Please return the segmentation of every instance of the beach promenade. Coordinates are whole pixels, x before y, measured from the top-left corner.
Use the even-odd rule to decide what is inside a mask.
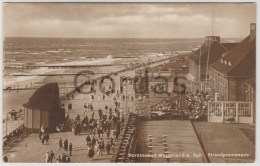
[[[75,136],[72,132],[56,133],[50,133],[50,145],[42,145],[37,132],[32,134],[31,134],[13,147],[9,149],[4,150],[8,157],[10,162],[45,162],[45,152],[52,150],[56,157],[64,153],[69,154],[64,150],[59,148],[59,138],[63,139],[67,138],[69,142],[73,144],[73,150],[71,160],[71,162],[90,162],[87,156],[87,150],[88,150],[87,146],[86,137],[89,131],[82,131],[81,135]],[[73,104],[71,111],[66,110],[66,115],[69,114],[70,118],[75,118],[79,114],[82,118],[84,115],[84,110],[83,106],[85,102],[90,103],[89,99],[89,95],[81,94],[75,96],[74,100],[69,101]],[[105,101],[100,101],[96,98],[90,102],[93,104],[95,116],[94,114],[94,119],[99,119],[97,110],[100,108],[104,111],[105,105],[111,106],[114,110],[115,107],[113,103],[112,97],[106,97]],[[92,162],[109,162],[113,155],[107,155],[105,151],[103,156],[95,155],[95,156]],[[91,113],[90,111],[86,113],[88,117],[91,117]],[[129,107],[133,107],[134,103],[129,102]],[[103,139],[107,142],[107,138],[104,133]],[[91,139],[93,136],[93,134],[90,134]],[[122,108],[124,105],[122,102]]]
[[[4,119],[5,119],[9,111],[13,109],[18,110],[23,109],[23,105],[27,102],[33,93],[41,86],[47,83],[57,82],[59,84],[60,94],[62,96],[66,94],[75,89],[74,84],[74,78],[77,73],[84,70],[92,71],[95,73],[92,79],[96,79],[109,74],[110,73],[114,73],[122,70],[125,66],[119,65],[119,66],[115,64],[115,66],[102,66],[93,68],[85,69],[79,70],[81,69],[64,69],[47,72],[47,74],[51,74],[64,73],[65,75],[60,74],[60,76],[48,76],[44,77],[40,76],[35,78],[32,80],[24,81],[18,84],[21,89],[25,84],[29,86],[23,90],[18,90],[14,89],[9,92],[6,89],[4,92],[4,98],[3,102],[4,108]],[[119,72],[117,76],[111,75],[114,80],[116,85],[115,90],[119,90],[120,82],[120,77],[135,77],[135,70],[143,69],[146,66],[141,66],[132,70],[127,70],[123,72]],[[23,114],[18,114],[18,119],[16,122],[8,119],[7,128],[5,123],[3,123],[3,136],[6,135],[6,127],[7,129],[7,134],[11,132],[21,124],[23,120]],[[163,61],[161,62],[156,62],[149,65],[151,67],[157,66],[163,63],[164,57],[154,57],[153,60],[158,60],[158,61],[163,60]],[[91,78],[89,76],[85,77],[83,73],[78,79],[78,86],[84,81]],[[147,63],[150,57],[144,57],[138,61],[140,62]],[[127,87],[129,88],[128,94],[129,93],[134,90],[132,85]],[[75,73],[75,75],[66,75],[66,73]],[[99,88],[99,84],[95,88],[98,92]],[[85,96],[87,102],[90,96]],[[118,60],[117,63],[121,63],[122,60]],[[65,100],[64,103],[68,103]],[[78,97],[81,98],[82,101],[82,97]],[[172,56],[178,56],[177,55]]]
[[[8,156],[9,162],[45,162],[45,156],[46,152],[52,150],[56,157],[64,153],[69,154],[64,150],[59,148],[59,138],[68,139],[68,142],[73,144],[73,150],[71,160],[71,162],[90,162],[87,156],[87,148],[86,137],[89,133],[91,138],[94,136],[87,131],[82,131],[81,135],[75,136],[72,132],[68,132],[60,133],[50,133],[50,144],[43,146],[39,138],[38,133],[33,133],[19,142],[13,147],[4,149],[4,153]],[[90,99],[90,94],[75,94],[74,99],[61,102],[65,105],[66,111],[65,115],[69,115],[70,118],[75,118],[78,114],[80,117],[84,117],[85,108],[83,107],[85,103],[92,103],[94,110],[94,118],[99,119],[97,110],[102,109],[105,113],[105,106],[111,107],[114,111],[115,107],[113,100],[113,95],[106,96],[104,100],[99,98],[99,95],[102,95],[97,84],[96,88],[95,86],[96,92],[94,99]],[[133,78],[135,75],[135,70],[127,70],[111,76],[114,80],[116,85],[115,89],[119,90],[120,81],[120,77],[129,77]],[[120,107],[123,111],[123,115],[126,116],[128,111],[133,112],[135,111],[135,101],[120,101]],[[95,155],[92,162],[110,162],[112,155],[107,155],[104,149],[103,155]],[[124,87],[124,95],[135,96],[134,90],[132,85],[130,86]],[[73,105],[71,110],[67,110],[67,105],[69,102]],[[149,66],[152,67],[162,64],[161,62],[153,64]],[[82,87],[82,91],[87,91],[89,87]],[[87,116],[91,117],[91,112],[87,110]],[[102,136],[106,143],[107,139],[106,136]],[[145,66],[138,68],[139,69],[143,69]],[[100,77],[100,75],[96,75],[96,78]],[[126,112],[126,106],[129,109]]]

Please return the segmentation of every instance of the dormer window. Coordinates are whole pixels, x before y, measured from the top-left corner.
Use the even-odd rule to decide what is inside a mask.
[[[228,65],[231,66],[231,61],[229,61]]]
[[[224,63],[227,64],[227,61],[225,59]]]
[[[221,63],[223,63],[225,61],[222,59],[220,59]]]

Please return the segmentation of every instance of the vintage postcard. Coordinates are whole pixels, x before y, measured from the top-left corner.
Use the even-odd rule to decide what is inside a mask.
[[[10,163],[253,163],[255,159],[256,85],[256,2],[226,3],[98,3],[47,3],[16,3],[4,2],[3,7],[3,95],[2,146],[3,162]]]

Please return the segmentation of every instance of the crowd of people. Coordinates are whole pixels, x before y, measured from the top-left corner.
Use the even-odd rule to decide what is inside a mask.
[[[42,144],[49,144],[50,135],[49,137],[49,135],[48,128],[44,128],[44,126],[42,126],[40,131],[39,132],[39,139],[40,139]]]
[[[92,160],[95,155],[95,154],[100,155],[102,155],[105,149],[108,155],[110,155],[110,153],[111,149],[114,153],[116,145],[117,142],[114,136],[114,135],[110,134],[112,135],[107,135],[108,138],[107,139],[106,144],[105,142],[103,138],[104,137],[99,138],[95,138],[95,136],[92,137],[92,138],[88,135],[87,134],[86,140],[88,149],[88,153],[87,154],[90,161]]]
[[[174,103],[169,100],[164,100],[159,104],[158,104],[154,107],[151,108],[151,111],[155,111],[170,112],[175,111],[177,110],[177,106],[176,103]]]
[[[188,108],[190,112],[190,114],[194,120],[203,119],[207,117],[207,105],[208,101],[213,101],[213,98],[206,92],[196,90],[198,91],[191,93],[190,92],[186,93],[186,100]]]
[[[113,110],[111,106],[105,105],[104,109],[98,109],[96,113],[94,110],[96,110],[90,101],[90,103],[84,103],[82,112],[84,111],[83,115],[78,114],[75,118],[70,118],[68,113],[65,119],[64,124],[57,125],[56,130],[60,132],[71,130],[75,135],[79,135],[83,132],[87,132],[88,134],[86,138],[87,148],[87,155],[90,161],[94,158],[95,155],[102,155],[106,151],[107,154],[111,154],[111,151],[115,151],[117,140],[120,134],[121,129],[125,119],[122,108],[120,106],[120,102],[114,99],[114,104],[115,108]],[[65,151],[69,150],[69,155],[66,157],[59,157],[56,162],[66,162],[70,161],[70,157],[72,152],[72,146],[70,149],[70,144],[68,144],[68,140],[66,138],[63,142],[60,137],[59,145],[59,149],[63,148]],[[52,162],[52,160],[46,157],[46,161]],[[94,115],[98,112],[98,118]],[[90,134],[92,135],[90,138]],[[69,160],[65,159],[68,158]]]

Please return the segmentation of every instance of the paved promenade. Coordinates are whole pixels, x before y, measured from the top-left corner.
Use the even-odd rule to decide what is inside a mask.
[[[159,156],[164,153],[164,135],[168,135],[167,136],[166,140],[169,153],[172,155],[169,162],[193,163],[202,163],[207,161],[204,155],[196,135],[190,121],[166,120],[161,120],[157,121],[147,121],[139,123],[139,141],[138,145],[140,145],[139,152],[141,154],[147,154],[149,150],[149,146],[150,144],[149,139],[149,135],[153,137],[151,145],[153,146],[151,151],[157,156],[153,157],[150,161],[155,163],[162,162],[167,162],[166,158]],[[145,158],[139,158],[140,162],[149,162],[149,159]]]
[[[50,134],[50,145],[42,145],[37,133],[31,134],[12,148],[4,151],[7,155],[9,159],[9,162],[45,162],[45,156],[46,152],[52,150],[56,158],[63,153],[68,154],[68,150],[67,152],[59,148],[58,141],[59,143],[59,138],[63,138],[63,142],[67,137],[69,143],[71,142],[73,145],[73,150],[71,160],[71,162],[110,162],[112,155],[107,155],[105,151],[104,151],[102,156],[95,155],[93,161],[89,161],[87,157],[87,144],[85,138],[89,132],[84,132],[80,135],[76,136],[71,132],[58,133],[54,133]],[[70,118],[74,118],[79,114],[82,118],[84,115],[84,110],[83,106],[85,102],[90,103],[89,99],[89,95],[84,94],[80,94],[75,96],[74,100],[69,101],[73,104],[72,110],[66,110],[66,114],[69,114]],[[93,105],[95,114],[94,118],[98,120],[98,114],[97,110],[100,108],[104,111],[105,105],[111,106],[114,111],[115,106],[113,102],[112,96],[106,97],[106,99],[101,101],[96,96],[94,100],[90,101]],[[128,102],[128,107],[133,107],[134,102]],[[125,108],[125,102],[121,102],[121,108]],[[90,111],[86,113],[88,117],[91,117],[91,113]],[[104,133],[104,137],[105,142],[108,141]],[[90,134],[91,139],[94,136]]]
[[[248,129],[254,134],[255,132],[254,126],[246,124],[227,124],[217,123],[199,122],[195,122],[194,124],[197,131],[200,136],[206,152],[208,154],[210,162],[221,163],[228,163],[233,162],[237,163],[244,162],[253,162],[255,157],[255,146],[253,142],[243,133],[241,129]],[[228,157],[214,156],[222,153],[227,155],[246,154],[246,156],[236,156]]]

